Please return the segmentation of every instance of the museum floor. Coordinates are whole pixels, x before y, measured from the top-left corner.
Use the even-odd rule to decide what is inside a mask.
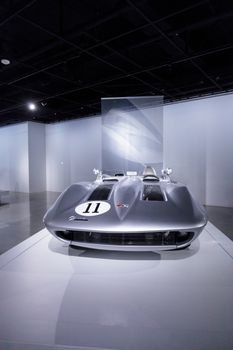
[[[210,221],[198,239],[187,249],[179,251],[149,252],[121,252],[75,249],[57,240],[43,227],[42,218],[46,210],[57,197],[58,193],[47,192],[31,195],[11,193],[2,198],[0,209],[0,257],[0,350],[79,350],[105,350],[115,349],[128,350],[188,350],[233,350],[233,249],[232,209],[208,207]],[[227,234],[231,240],[214,226],[214,224]]]
[[[0,254],[3,253],[37,232],[41,230],[44,226],[42,220],[46,211],[59,195],[59,192],[45,192],[29,194],[15,192],[11,192],[1,197],[0,208]],[[223,232],[233,241],[233,208],[216,207],[212,206],[206,206],[209,217],[209,221],[213,223],[217,228]]]

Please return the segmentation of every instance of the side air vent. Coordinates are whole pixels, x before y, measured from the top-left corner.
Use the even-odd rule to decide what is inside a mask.
[[[143,194],[142,198],[143,200],[152,201],[164,201],[164,197],[160,188],[160,186],[156,185],[144,185]]]
[[[89,201],[100,200],[108,200],[108,199],[110,195],[111,189],[112,191],[113,184],[106,184],[102,185],[99,185],[91,194],[88,199]]]

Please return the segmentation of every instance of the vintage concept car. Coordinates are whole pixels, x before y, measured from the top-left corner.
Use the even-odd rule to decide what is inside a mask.
[[[146,250],[150,251],[175,249],[187,247],[200,234],[207,222],[207,216],[204,208],[194,200],[186,186],[171,181],[170,177],[171,169],[162,170],[162,176],[158,177],[154,169],[147,165],[141,177],[136,172],[118,173],[113,176],[103,174],[95,169],[98,178],[93,182],[81,182],[72,185],[62,193],[54,204],[48,211],[44,218],[45,226],[53,235],[61,240],[77,246],[97,249],[120,250],[132,250],[137,251]]]

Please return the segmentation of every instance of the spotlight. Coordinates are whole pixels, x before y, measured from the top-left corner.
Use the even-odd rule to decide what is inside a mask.
[[[36,110],[36,105],[33,103],[29,103],[28,106],[28,108],[32,111]]]
[[[9,59],[3,58],[2,60],[1,58],[1,63],[4,65],[9,65],[11,63]]]

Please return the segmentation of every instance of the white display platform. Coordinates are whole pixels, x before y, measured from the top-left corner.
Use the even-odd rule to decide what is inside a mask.
[[[81,349],[182,350],[233,350],[233,242],[209,223],[200,238],[186,250],[156,253],[150,252],[134,253],[73,249],[55,239],[44,229],[8,252],[0,256],[0,350],[22,350]]]

